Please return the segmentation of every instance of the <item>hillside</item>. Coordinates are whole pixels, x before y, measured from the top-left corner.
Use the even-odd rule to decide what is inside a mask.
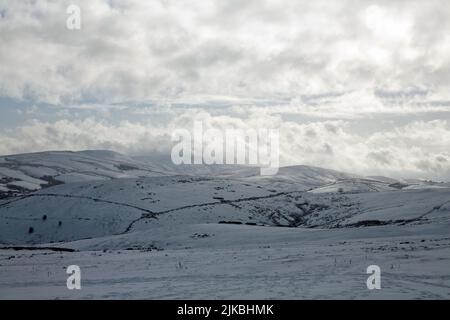
[[[254,168],[226,166],[197,166],[186,171],[163,161],[130,158],[110,151],[86,151],[82,152],[50,152],[0,157],[4,196],[0,203],[0,298],[67,298],[76,297],[187,298],[192,279],[197,285],[191,289],[195,298],[325,298],[348,297],[385,298],[450,297],[448,267],[450,260],[450,190],[445,183],[400,180],[383,177],[364,177],[316,167],[296,166],[281,168],[276,176],[262,178]],[[375,293],[365,290],[365,267],[375,263],[382,267],[387,290]],[[70,293],[65,289],[64,268],[70,264],[77,264],[85,271],[84,290]],[[218,292],[217,287],[226,285],[226,289]]]

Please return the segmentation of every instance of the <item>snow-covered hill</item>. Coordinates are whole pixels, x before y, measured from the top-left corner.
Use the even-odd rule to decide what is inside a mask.
[[[259,168],[239,165],[173,165],[168,156],[157,155],[142,157],[129,157],[112,151],[102,150],[89,150],[76,152],[64,151],[54,151],[4,156],[0,157],[0,199],[14,196],[18,196],[56,185],[77,182],[83,182],[100,181],[114,179],[178,175],[227,178],[251,182],[270,188],[297,190],[310,190],[317,189],[313,192],[352,192],[385,191],[406,188],[429,188],[450,187],[450,184],[436,183],[431,181],[411,180],[398,180],[382,177],[365,178],[355,175],[322,168],[301,165],[281,168],[276,176],[259,176]]]
[[[0,157],[0,198],[4,197],[24,194],[33,191],[59,184],[75,182],[81,182],[101,180],[147,176],[156,176],[167,175],[167,172],[160,172],[151,166],[127,157],[116,152],[101,150],[73,152],[65,151],[54,151],[15,155],[5,156]]]
[[[306,192],[301,188],[297,191],[281,189],[266,188],[255,183],[219,178],[198,178],[190,176],[171,176],[119,179],[104,181],[73,183],[55,186],[0,203],[0,243],[15,244],[31,244],[77,240],[87,238],[117,235],[139,230],[158,228],[171,228],[175,225],[210,223],[226,223],[256,225],[318,228],[334,228],[373,225],[427,223],[439,219],[446,219],[450,217],[450,188],[417,190],[346,193],[324,193]]]
[[[1,157],[0,164],[5,198],[0,201],[0,298],[134,297],[139,298],[188,298],[189,278],[199,285],[193,296],[199,298],[221,297],[230,298],[303,298],[382,297],[450,297],[448,265],[450,261],[450,188],[444,183],[392,179],[384,177],[364,177],[315,167],[297,166],[281,168],[277,176],[261,177],[255,168],[226,166],[174,166],[164,161],[130,158],[110,151],[86,151],[82,152],[50,152]],[[365,288],[365,266],[376,263],[382,266],[388,280],[388,289],[372,297]],[[65,292],[64,267],[70,264],[79,264],[87,278],[82,292]],[[217,287],[229,287],[218,295]],[[41,290],[42,286],[52,290]]]

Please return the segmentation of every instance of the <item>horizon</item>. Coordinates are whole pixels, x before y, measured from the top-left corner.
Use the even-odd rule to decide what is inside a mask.
[[[194,121],[202,121],[205,127],[224,131],[230,128],[246,130],[263,128],[280,130],[280,165],[311,165],[364,175],[406,176],[450,180],[450,97],[449,93],[450,49],[447,45],[450,21],[436,18],[450,15],[450,6],[443,0],[427,2],[413,0],[409,6],[387,1],[300,2],[250,1],[244,6],[236,2],[220,1],[206,4],[201,1],[87,1],[83,0],[50,2],[43,0],[34,2],[7,1],[0,5],[0,57],[2,64],[0,71],[0,154],[14,154],[49,150],[109,149],[128,154],[141,155],[156,152],[168,153],[173,145],[170,138],[174,131],[192,128]],[[79,26],[74,23],[69,4],[80,8]]]
[[[83,149],[81,150],[49,150],[15,154],[0,155],[0,158],[37,154],[56,153],[67,153],[98,152],[112,152],[145,163],[149,160],[160,160],[161,158],[167,161],[167,164],[170,164],[174,166],[225,166],[229,167],[230,166],[254,168],[259,168],[259,165],[243,164],[233,163],[235,164],[212,164],[200,163],[202,164],[188,163],[176,164],[172,163],[171,158],[169,153],[156,152],[152,154],[128,154],[119,152],[114,150],[104,149]],[[301,164],[295,164],[291,165],[283,165],[279,167],[279,169],[286,168],[305,167],[322,169],[334,171],[341,173],[357,176],[368,179],[385,178],[390,178],[395,180],[404,181],[409,180],[430,181],[438,183],[446,183],[450,181],[444,180],[433,179],[429,177],[417,177],[413,178],[399,175],[395,176],[371,175],[359,175],[349,171],[341,171],[332,169],[327,167]],[[275,176],[280,173],[279,172],[275,174]]]

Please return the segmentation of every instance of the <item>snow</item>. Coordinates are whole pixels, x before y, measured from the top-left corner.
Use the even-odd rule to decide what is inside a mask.
[[[36,167],[30,166],[28,166],[24,165],[26,166],[21,166],[18,168],[28,176],[34,177],[51,176],[56,176],[58,173],[58,171],[52,168],[47,167],[43,166],[34,166]]]
[[[401,181],[384,177],[367,178],[320,168],[301,166],[282,168],[276,177],[253,176],[254,168],[230,167],[195,167],[182,176],[169,165],[148,163],[108,151],[88,151],[84,152],[52,152],[4,157],[0,164],[3,174],[12,174],[18,180],[12,182],[29,190],[42,173],[65,183],[0,200],[0,256],[0,299],[114,299],[118,298],[173,299],[411,299],[450,299],[450,235],[450,187],[444,183]],[[79,265],[82,271],[82,290],[67,290],[65,269],[72,264]],[[366,268],[374,263],[382,269],[382,289],[370,291],[366,286]],[[44,248],[67,248],[76,252],[58,252]],[[399,188],[397,183],[414,184],[414,188]],[[30,246],[36,249],[15,251],[19,246]],[[5,186],[0,186],[2,193],[10,190]]]
[[[61,151],[52,151],[0,157],[0,178],[7,177],[20,181],[24,181],[34,184],[29,190],[37,188],[52,186],[55,181],[62,183],[84,182],[128,178],[184,175],[195,176],[202,176],[242,180],[246,182],[252,182],[267,188],[290,190],[307,190],[316,189],[312,192],[320,193],[335,192],[341,190],[348,192],[382,191],[396,189],[390,184],[401,183],[408,183],[405,187],[418,189],[434,187],[450,187],[450,183],[445,184],[422,180],[397,180],[384,177],[377,177],[365,178],[355,175],[322,168],[301,165],[280,168],[278,174],[274,176],[259,176],[259,168],[236,165],[182,165],[178,166],[171,163],[170,158],[162,158],[157,155],[153,157],[141,157],[131,158],[118,153],[106,150],[88,150],[79,152]],[[26,190],[20,191],[10,188],[3,184],[7,191],[12,191],[16,194],[28,192]],[[50,176],[54,182],[48,182]]]
[[[309,192],[316,193],[329,193],[344,192],[348,193],[369,192],[392,191],[396,190],[398,188],[391,187],[391,185],[380,181],[354,178],[354,179],[337,180],[331,183],[314,189]]]
[[[43,186],[50,186],[53,184],[47,180],[51,177],[60,183],[84,182],[145,176],[160,176],[164,174],[154,170],[151,164],[145,164],[122,155],[111,151],[97,150],[75,152],[53,151],[0,157],[0,179],[6,177],[17,181],[21,181],[34,184],[32,186],[21,183],[26,189],[31,190],[39,189]],[[4,184],[6,191],[14,191],[17,195],[20,191],[13,188],[9,188]]]
[[[45,184],[47,182],[46,181],[38,179],[28,176],[22,172],[18,170],[15,170],[4,167],[0,167],[0,175],[11,178],[24,181],[32,184],[35,185]]]
[[[38,184],[33,183],[26,181],[13,181],[15,182],[8,183],[8,187],[11,188],[11,186],[22,188],[33,191],[36,190],[38,190],[42,187]]]
[[[67,253],[0,250],[0,298],[51,299],[139,299],[312,299],[400,299],[415,298],[430,299],[435,298],[446,299],[450,297],[450,278],[448,274],[450,240],[443,230],[436,235],[395,236],[396,230],[377,230],[373,237],[360,230],[310,230],[228,225],[191,225],[180,234],[180,228],[168,234],[167,245],[163,250],[151,250],[151,242],[147,241],[142,249],[129,250],[116,248],[105,251],[92,250]],[[372,264],[380,265],[382,272],[382,289],[371,291],[366,288],[366,267]],[[73,264],[79,265],[82,271],[81,290],[67,290],[65,268]],[[121,247],[137,245],[131,239],[150,236],[128,234],[128,242]],[[89,246],[89,240],[68,245],[76,247]],[[193,237],[206,232],[211,235],[205,238]],[[414,233],[420,230],[406,230],[403,234]]]

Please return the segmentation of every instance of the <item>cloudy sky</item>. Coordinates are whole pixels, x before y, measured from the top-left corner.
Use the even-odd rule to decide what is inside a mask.
[[[275,128],[280,129],[281,164],[308,164],[368,175],[385,175],[450,180],[450,2],[446,0],[373,1],[353,0],[326,1],[234,0],[172,1],[168,0],[132,1],[109,0],[31,1],[0,0],[0,154],[7,154],[47,150],[111,149],[128,154],[148,154],[154,152],[169,152],[172,146],[170,135],[176,128],[191,128],[193,119],[201,119],[208,128]],[[71,3],[81,7],[81,30],[69,30],[66,26],[67,8]]]

